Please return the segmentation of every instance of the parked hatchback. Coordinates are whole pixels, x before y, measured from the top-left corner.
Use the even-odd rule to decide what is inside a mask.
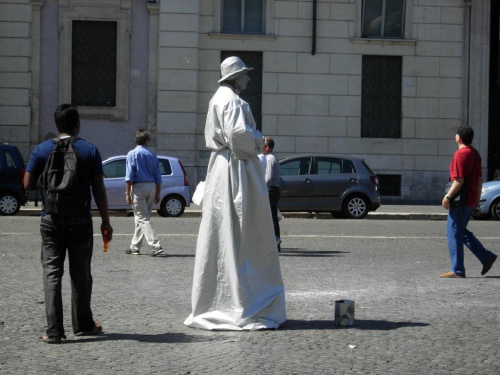
[[[23,181],[25,173],[25,164],[21,154],[17,147],[6,143],[0,142],[0,215],[14,215],[18,213],[21,206],[25,204],[27,200],[27,195],[23,185]]]
[[[369,211],[375,211],[381,204],[378,182],[378,178],[363,159],[342,157],[327,155],[300,155],[279,160],[281,178],[280,182],[281,196],[278,206],[280,211],[287,212],[330,212],[335,216],[339,216],[356,219],[364,218]]]
[[[190,203],[190,196],[189,185],[186,172],[182,164],[179,159],[167,156],[158,156],[162,181],[160,196],[160,203],[154,204],[153,209],[156,209],[159,215],[166,217],[178,217],[182,215],[186,206],[189,207]],[[130,210],[131,206],[126,203],[125,198],[125,193],[126,155],[111,157],[103,161],[104,182],[106,189],[108,201],[109,210]],[[96,208],[95,202],[92,200],[92,209]]]
[[[495,180],[483,183],[482,186],[480,201],[480,210],[479,215],[483,215],[483,216],[488,218],[492,217],[496,220],[500,220],[500,177],[497,177]]]

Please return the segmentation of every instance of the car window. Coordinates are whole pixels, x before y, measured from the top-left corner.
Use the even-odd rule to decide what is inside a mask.
[[[168,159],[159,159],[160,163],[159,162],[160,169],[160,173],[163,175],[171,175],[172,173],[172,171],[170,163]]]
[[[15,168],[16,166],[15,162],[14,157],[12,154],[11,150],[3,150],[5,162],[6,162],[6,167],[9,168]]]
[[[351,174],[352,173],[356,173],[356,170],[354,166],[354,163],[350,160],[343,159],[342,162],[342,173],[347,173]]]
[[[298,158],[300,159],[295,159],[281,163],[280,164],[280,172],[281,176],[300,175],[305,175],[309,174],[310,166],[310,158]]]
[[[126,161],[127,160],[123,159],[122,160],[118,160],[112,161],[103,165],[103,170],[105,179],[106,178],[116,178],[123,177],[124,179],[126,172]]]
[[[338,174],[342,173],[342,160],[340,159],[328,158],[318,158],[317,165],[317,174],[319,175],[332,174]]]

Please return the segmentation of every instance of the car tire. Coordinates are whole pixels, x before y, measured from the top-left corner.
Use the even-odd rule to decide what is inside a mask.
[[[165,217],[178,217],[182,215],[185,209],[185,203],[183,198],[177,195],[171,195],[164,198],[161,203],[160,208],[158,211],[159,215]]]
[[[490,208],[490,213],[492,217],[496,220],[500,220],[500,198],[497,198],[492,204]]]
[[[5,193],[1,195],[0,196],[0,215],[5,216],[10,216],[15,215],[19,212],[21,205],[21,203],[19,199],[16,195],[9,193]]]
[[[349,196],[344,200],[342,211],[345,217],[352,219],[361,219],[365,217],[369,211],[369,203],[366,197],[362,195],[358,194],[353,195]]]

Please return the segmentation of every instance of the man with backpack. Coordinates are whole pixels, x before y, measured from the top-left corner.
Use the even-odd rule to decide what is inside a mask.
[[[47,343],[60,343],[66,338],[63,323],[63,311],[61,290],[65,259],[67,250],[72,289],[72,324],[74,334],[78,336],[98,334],[102,332],[102,326],[94,321],[91,308],[92,277],[91,272],[91,261],[93,250],[93,228],[90,210],[91,189],[102,220],[101,231],[104,241],[111,241],[113,230],[109,221],[107,198],[103,178],[102,161],[98,149],[92,144],[78,137],[80,129],[79,111],[70,104],[61,104],[55,112],[56,127],[60,133],[59,138],[48,140],[37,145],[30,157],[24,180],[25,190],[33,190],[38,186],[42,192],[41,233],[41,256],[46,312],[48,327],[45,335],[41,339]]]

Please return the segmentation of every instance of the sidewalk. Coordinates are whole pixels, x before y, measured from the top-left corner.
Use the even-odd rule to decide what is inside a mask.
[[[447,211],[440,206],[440,202],[432,202],[394,201],[390,201],[382,205],[376,212],[368,212],[367,219],[384,220],[446,220],[447,215]],[[330,213],[289,212],[282,212],[284,218],[322,218],[327,219],[332,217]],[[28,202],[21,209],[17,216],[40,216],[41,203],[36,207],[33,202]],[[191,203],[190,207],[186,207],[184,214],[180,217],[201,217],[201,207]],[[110,215],[116,217],[122,217],[130,215],[131,211],[110,211]],[[93,216],[99,215],[97,211],[93,211]],[[152,216],[158,216],[154,209]]]

